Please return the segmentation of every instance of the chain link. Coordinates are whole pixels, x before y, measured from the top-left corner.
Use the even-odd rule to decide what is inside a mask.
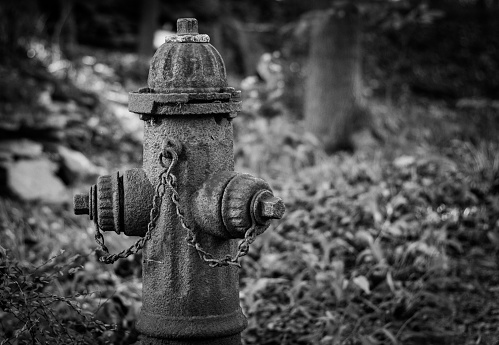
[[[244,238],[238,245],[236,256],[231,257],[228,253],[224,258],[216,258],[210,253],[205,250],[197,240],[196,234],[186,223],[185,217],[180,204],[179,198],[179,194],[176,187],[177,179],[172,171],[178,161],[178,155],[173,147],[166,146],[161,154],[159,154],[159,163],[164,168],[159,177],[159,181],[155,189],[155,193],[153,199],[153,204],[150,213],[150,218],[145,236],[140,239],[130,247],[116,254],[109,254],[109,250],[105,244],[102,232],[96,220],[95,221],[96,230],[95,239],[101,250],[108,254],[99,258],[99,261],[108,264],[113,263],[121,258],[125,258],[136,253],[144,247],[146,241],[150,240],[153,231],[156,227],[160,212],[162,201],[168,187],[171,192],[171,199],[175,206],[177,216],[180,222],[181,227],[187,232],[186,240],[187,244],[195,249],[202,260],[208,263],[210,267],[234,266],[241,267],[239,259],[248,253],[250,244],[253,243],[256,237],[256,221],[251,213],[252,224],[247,230]],[[170,164],[165,164],[164,159],[170,159]]]

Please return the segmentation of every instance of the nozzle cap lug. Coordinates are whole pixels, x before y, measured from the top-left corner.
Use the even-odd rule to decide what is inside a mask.
[[[89,215],[90,213],[89,198],[89,194],[85,193],[86,194],[77,194],[75,195],[73,200],[74,206],[74,214],[77,215]]]

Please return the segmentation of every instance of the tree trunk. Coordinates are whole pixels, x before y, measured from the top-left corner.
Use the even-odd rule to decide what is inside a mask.
[[[58,61],[62,58],[63,52],[67,58],[72,58],[74,53],[76,42],[76,25],[73,13],[74,5],[74,0],[59,0],[60,10],[59,20],[56,23],[52,37],[53,60]]]
[[[141,12],[140,27],[138,47],[138,53],[140,58],[147,59],[151,57],[153,53],[153,45],[154,33],[157,28],[158,22],[157,24],[160,9],[158,0],[143,0],[141,7]]]
[[[343,149],[352,150],[352,135],[358,123],[367,115],[364,110],[361,89],[360,21],[356,6],[347,5],[342,7],[338,7],[326,13],[316,22],[312,31],[312,36],[307,74],[305,97],[305,117],[308,130],[315,134],[323,143],[325,150],[329,153]]]

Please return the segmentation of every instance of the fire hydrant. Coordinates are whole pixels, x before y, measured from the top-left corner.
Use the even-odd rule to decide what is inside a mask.
[[[75,214],[88,214],[96,223],[96,240],[106,252],[102,231],[113,231],[127,235],[142,237],[132,247],[117,254],[100,257],[101,261],[111,263],[143,249],[143,304],[136,326],[142,336],[142,344],[202,344],[233,345],[241,343],[241,331],[248,325],[239,303],[238,259],[246,254],[255,237],[267,229],[271,220],[281,218],[285,210],[283,202],[273,194],[269,185],[261,179],[249,175],[234,172],[232,120],[240,109],[240,92],[228,87],[224,63],[219,53],[209,42],[209,36],[198,33],[197,19],[185,18],[177,21],[177,35],[170,36],[154,55],[149,72],[148,87],[130,94],[129,110],[139,114],[145,125],[143,169],[135,169],[100,177],[89,193],[75,196]]]

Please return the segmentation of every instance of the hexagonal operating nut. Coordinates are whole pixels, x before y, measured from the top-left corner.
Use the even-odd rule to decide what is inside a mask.
[[[283,202],[280,198],[273,196],[267,196],[267,193],[259,202],[258,208],[259,208],[261,218],[274,219],[281,219],[285,212],[285,206]]]
[[[76,194],[74,197],[74,211],[75,215],[82,215],[86,214],[89,215],[90,213],[89,198],[89,194],[87,193],[85,194]]]
[[[198,34],[198,21],[194,18],[181,18],[177,20],[177,35],[194,35]]]
[[[253,215],[257,223],[261,225],[268,225],[271,219],[281,219],[285,212],[285,206],[281,199],[277,197],[275,197],[271,191],[266,189],[264,189],[255,194],[252,209]]]

